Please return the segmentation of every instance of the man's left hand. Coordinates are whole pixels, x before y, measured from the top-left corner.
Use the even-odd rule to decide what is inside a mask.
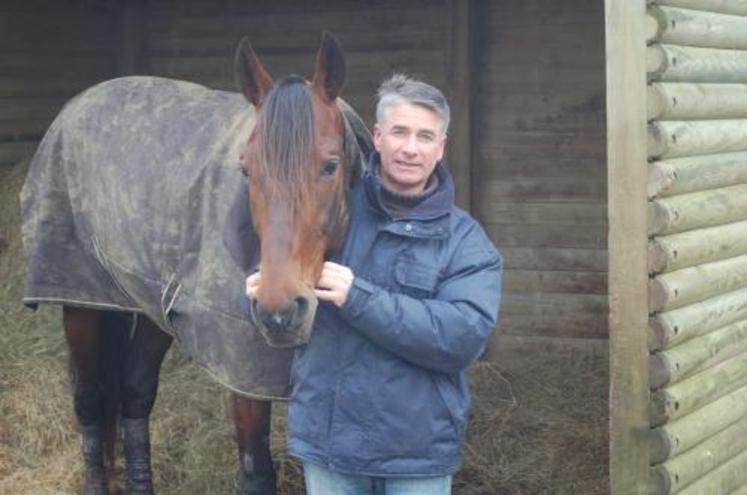
[[[350,268],[328,261],[323,264],[323,269],[315,290],[316,297],[321,300],[331,302],[340,308],[345,302],[354,279],[354,275]]]

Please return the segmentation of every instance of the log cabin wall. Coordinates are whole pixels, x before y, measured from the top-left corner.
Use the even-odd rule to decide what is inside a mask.
[[[13,163],[32,154],[51,121],[70,97],[94,83],[113,76],[115,72],[116,23],[112,8],[105,2],[83,1],[52,2],[41,0],[7,0],[0,4],[0,104],[0,165]]]
[[[480,18],[488,24],[477,41],[475,72],[480,111],[475,115],[474,159],[471,171],[473,210],[504,254],[505,281],[500,328],[491,352],[499,362],[530,358],[543,350],[569,348],[584,353],[606,352],[608,327],[607,257],[604,3],[595,1],[558,2],[551,0],[525,1],[511,0],[485,3]]]
[[[652,493],[747,493],[747,376],[747,181],[747,4],[742,1],[686,0],[660,0],[649,6],[647,24],[648,117],[650,121],[648,150],[649,160],[649,270],[652,276],[649,289],[650,343]]]

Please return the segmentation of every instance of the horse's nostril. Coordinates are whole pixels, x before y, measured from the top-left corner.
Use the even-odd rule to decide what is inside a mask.
[[[294,301],[295,305],[295,313],[297,318],[303,318],[306,314],[308,310],[309,306],[309,302],[307,298],[298,296]]]

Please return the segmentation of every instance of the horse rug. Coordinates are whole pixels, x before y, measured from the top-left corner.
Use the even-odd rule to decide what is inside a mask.
[[[152,77],[128,77],[101,83],[71,100],[49,128],[34,157],[22,193],[22,231],[29,266],[24,304],[54,303],[145,314],[161,328],[175,336],[192,358],[219,382],[233,390],[250,397],[275,399],[287,397],[292,350],[271,348],[242,313],[238,303],[248,273],[256,262],[257,243],[252,234],[247,188],[238,160],[254,122],[255,112],[239,93],[211,90],[192,83]]]

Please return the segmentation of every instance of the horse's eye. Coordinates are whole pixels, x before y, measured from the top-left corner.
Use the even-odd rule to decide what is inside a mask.
[[[330,160],[324,163],[321,173],[321,177],[328,178],[334,175],[338,167],[338,161]]]
[[[241,172],[244,177],[249,178],[249,173],[243,165],[240,165],[239,168]]]

